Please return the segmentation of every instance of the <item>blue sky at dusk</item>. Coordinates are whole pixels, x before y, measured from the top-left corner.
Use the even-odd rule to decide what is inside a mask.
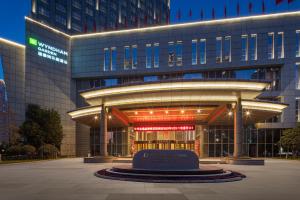
[[[211,19],[212,14],[212,8],[215,8],[215,12],[216,18],[223,18],[224,14],[224,6],[226,5],[227,9],[228,17],[236,16],[236,8],[237,2],[240,2],[240,11],[242,16],[249,15],[248,10],[248,5],[249,1],[251,1],[253,5],[253,14],[259,14],[263,12],[261,11],[262,5],[262,0],[175,0],[171,0],[171,23],[178,23],[176,16],[176,14],[180,8],[181,18],[180,22],[195,21],[200,20],[200,15],[201,9],[203,9],[204,15],[204,19]],[[0,0],[0,37],[15,41],[20,43],[24,43],[25,27],[24,16],[28,14],[30,10],[30,0]],[[279,6],[275,6],[275,0],[265,0],[266,9],[266,13],[283,12],[289,10],[291,11],[300,10],[300,0],[295,0],[288,7],[287,0]],[[189,17],[189,10],[192,9],[192,17]]]

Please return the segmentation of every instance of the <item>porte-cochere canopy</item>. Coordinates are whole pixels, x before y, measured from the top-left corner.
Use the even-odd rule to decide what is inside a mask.
[[[172,123],[197,124],[233,124],[232,110],[234,109],[236,102],[240,101],[243,111],[243,124],[252,124],[266,120],[271,117],[279,114],[288,106],[285,104],[259,100],[258,97],[265,89],[269,87],[269,83],[260,81],[230,80],[213,80],[193,80],[138,83],[132,84],[98,88],[82,91],[80,94],[90,106],[81,108],[68,112],[72,119],[80,123],[95,127],[99,126],[98,118],[99,118],[102,108],[105,108],[108,114],[108,127],[121,127],[131,125],[168,124]]]

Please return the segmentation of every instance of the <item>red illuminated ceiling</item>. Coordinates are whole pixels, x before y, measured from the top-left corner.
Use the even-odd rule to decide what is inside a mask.
[[[122,110],[122,111],[128,118],[131,123],[135,123],[156,122],[184,122],[207,121],[207,119],[211,113],[213,111],[217,108],[213,106],[207,107],[176,107],[166,108],[168,107],[158,108],[137,109],[127,110]]]

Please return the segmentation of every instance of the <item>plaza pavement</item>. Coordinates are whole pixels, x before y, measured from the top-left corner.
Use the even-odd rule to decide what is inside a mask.
[[[248,175],[246,179],[237,182],[223,183],[173,184],[129,182],[102,179],[94,176],[94,172],[102,168],[106,168],[116,164],[83,164],[82,159],[76,158],[74,159],[66,159],[28,163],[0,165],[0,200],[150,200],[219,200],[282,200],[296,200],[300,199],[300,161],[268,160],[265,166],[243,166],[221,165],[222,167],[238,171]]]

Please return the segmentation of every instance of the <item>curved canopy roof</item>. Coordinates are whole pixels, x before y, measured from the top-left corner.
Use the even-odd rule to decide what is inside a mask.
[[[193,123],[230,123],[231,119],[226,117],[226,115],[231,106],[230,105],[235,102],[241,97],[243,109],[251,113],[251,118],[245,118],[244,122],[251,123],[257,123],[281,112],[288,106],[280,103],[261,101],[255,98],[264,91],[269,86],[268,82],[238,80],[194,80],[182,81],[155,82],[98,88],[81,92],[81,96],[91,105],[68,113],[76,121],[92,126],[98,126],[97,120],[103,106],[113,108],[110,117],[117,117],[110,122],[115,126],[119,126],[118,119],[123,124],[147,122],[164,121],[189,121]],[[149,109],[155,110],[155,117],[149,113]],[[183,109],[186,111],[184,114]]]

